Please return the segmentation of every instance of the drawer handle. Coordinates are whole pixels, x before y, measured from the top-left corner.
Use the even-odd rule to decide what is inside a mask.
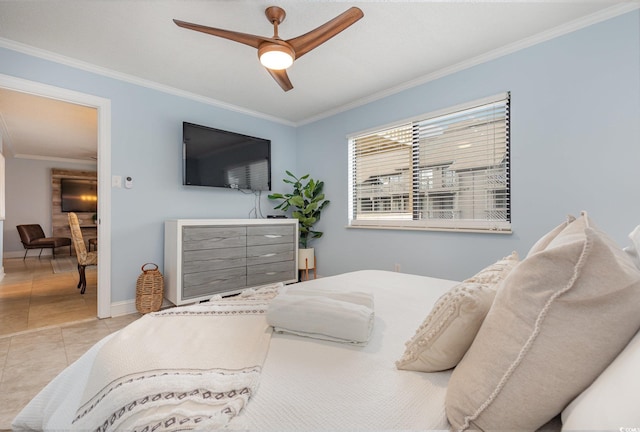
[[[267,238],[281,238],[282,236],[283,235],[268,234],[264,236]]]
[[[271,257],[276,255],[276,253],[270,253],[262,255],[262,257]]]
[[[268,272],[264,274],[271,276],[272,275],[278,274],[275,272]]]

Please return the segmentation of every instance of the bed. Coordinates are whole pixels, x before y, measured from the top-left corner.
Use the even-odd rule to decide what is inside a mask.
[[[540,239],[523,260],[514,252],[461,282],[378,270],[363,270],[304,282],[293,286],[315,292],[367,292],[374,301],[371,329],[366,341],[338,341],[289,331],[260,321],[255,336],[247,343],[235,324],[232,333],[217,332],[217,323],[173,351],[207,352],[206,359],[221,355],[218,348],[225,337],[229,346],[266,346],[263,357],[252,352],[241,366],[244,392],[233,389],[234,401],[220,407],[213,422],[157,424],[155,430],[171,430],[223,428],[249,430],[493,430],[500,429],[537,430],[617,430],[640,427],[640,410],[633,406],[640,384],[636,365],[640,358],[640,313],[640,272],[635,245],[625,251],[614,246],[584,212],[579,219],[570,218]],[[105,348],[126,335],[126,328],[102,340],[60,374],[29,403],[12,423],[15,430],[142,429],[139,423],[81,423],[78,419],[96,375],[113,384],[102,358]],[[225,304],[225,299],[172,309],[172,314],[201,315],[204,310],[225,308],[224,315],[243,315],[248,309],[267,320],[270,304],[281,295],[284,287],[272,286],[246,293],[244,303]],[[225,353],[220,360],[225,368],[234,354]],[[155,325],[153,330],[140,326],[143,335],[164,327]],[[616,260],[618,267],[603,273],[600,261],[609,269]],[[101,383],[98,390],[107,399]],[[637,229],[632,240],[640,238]]]
[[[273,334],[260,379],[260,388],[247,406],[242,418],[243,426],[271,430],[322,429],[414,429],[418,428],[443,429],[448,428],[444,411],[444,395],[450,372],[444,372],[422,377],[416,372],[397,373],[394,363],[404,347],[405,340],[411,336],[435,300],[457,282],[383,271],[360,271],[304,282],[311,285],[334,287],[338,285],[371,289],[375,298],[375,322],[369,343],[362,347],[280,333]],[[14,427],[51,430],[69,430],[93,362],[103,340],[55,379],[23,411],[14,422]]]

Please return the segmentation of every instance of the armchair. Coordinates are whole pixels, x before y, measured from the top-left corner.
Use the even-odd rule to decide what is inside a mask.
[[[42,227],[38,224],[25,224],[16,226],[22,243],[25,249],[23,261],[26,257],[29,249],[40,249],[40,253],[38,257],[40,257],[44,248],[52,248],[53,258],[55,258],[55,249],[59,247],[69,246],[71,256],[71,239],[66,237],[46,237]]]

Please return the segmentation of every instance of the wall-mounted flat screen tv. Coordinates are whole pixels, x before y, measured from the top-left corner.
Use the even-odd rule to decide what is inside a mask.
[[[261,191],[271,191],[271,166],[270,153],[271,141],[267,139],[254,137],[204,126],[183,122],[183,185],[204,186]]]
[[[98,197],[97,190],[97,180],[65,178],[61,178],[61,212],[89,212],[96,213]]]

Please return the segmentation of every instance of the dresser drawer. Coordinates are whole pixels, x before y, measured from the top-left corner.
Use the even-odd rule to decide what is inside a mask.
[[[295,246],[291,243],[280,243],[282,244],[267,245],[251,246],[247,247],[247,265],[251,266],[261,264],[274,263],[284,261],[294,261],[294,252]]]
[[[203,250],[194,250],[184,251],[182,257],[183,261],[182,266],[183,273],[190,273],[246,266],[247,262],[246,251],[245,247],[232,247],[228,248]]]
[[[295,265],[295,261],[287,261],[267,264],[263,264],[247,267],[247,282],[249,286],[256,285],[261,285],[269,283],[297,278],[297,270]]]
[[[289,225],[287,226],[251,226],[247,227],[247,246],[268,245],[286,243],[293,243],[295,238],[295,230],[298,226]]]
[[[182,234],[183,250],[205,250],[234,247],[246,247],[246,227],[217,227],[195,226],[184,226]]]
[[[246,285],[247,278],[246,275],[246,267],[238,267],[229,269],[183,274],[182,295],[182,299],[187,299],[200,297],[204,295],[211,295],[222,292],[233,290]]]

